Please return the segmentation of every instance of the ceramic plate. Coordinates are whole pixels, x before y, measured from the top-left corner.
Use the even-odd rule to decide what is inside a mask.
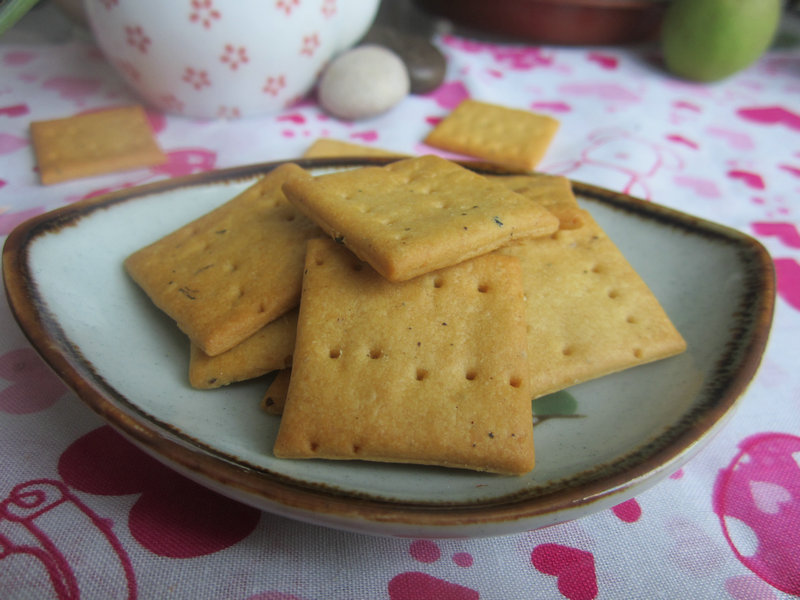
[[[528,476],[510,477],[440,468],[358,462],[277,460],[270,451],[280,421],[258,408],[267,380],[258,380],[213,391],[195,391],[187,385],[188,342],[124,273],[121,262],[127,255],[224,202],[278,163],[269,163],[202,174],[126,190],[61,208],[20,225],[7,239],[2,257],[6,290],[13,313],[34,347],[84,402],[132,442],[177,471],[221,493],[264,510],[318,524],[376,534],[437,537],[498,535],[537,528],[602,510],[630,498],[681,467],[723,423],[758,367],[772,318],[774,279],[771,261],[762,246],[742,233],[619,194],[577,183],[573,185],[580,203],[595,217],[649,285],[689,344],[686,354],[588,382],[534,403],[537,466]],[[314,173],[387,160],[298,161]]]

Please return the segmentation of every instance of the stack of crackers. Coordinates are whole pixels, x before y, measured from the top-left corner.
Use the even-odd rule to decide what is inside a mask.
[[[267,410],[283,415],[273,450],[276,457],[346,459],[438,465],[507,474],[523,474],[535,467],[531,399],[587,380],[682,352],[686,344],[650,291],[588,212],[579,207],[566,178],[546,175],[482,175],[441,157],[424,156],[398,160],[382,167],[365,167],[314,176],[292,162],[278,167],[229,202],[126,258],[125,268],[158,307],[172,317],[191,342],[190,381],[195,388],[213,388],[280,370],[262,401]]]

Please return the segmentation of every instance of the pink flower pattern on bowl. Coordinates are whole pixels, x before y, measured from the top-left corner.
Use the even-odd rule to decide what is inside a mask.
[[[379,4],[378,0],[180,0],[168,3],[151,0],[85,0],[86,12],[97,43],[108,60],[143,100],[155,108],[171,113],[200,118],[234,118],[274,113],[292,104],[311,90],[319,73],[333,56],[354,44],[372,23]]]

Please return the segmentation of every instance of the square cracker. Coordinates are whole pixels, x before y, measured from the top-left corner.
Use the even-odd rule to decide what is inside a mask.
[[[525,318],[519,261],[509,256],[490,254],[403,283],[390,283],[335,242],[323,239],[309,241],[292,374],[274,454],[286,458],[356,459],[438,465],[512,474],[526,473],[534,466],[531,402],[527,376]]]
[[[386,157],[391,156],[400,156],[400,153],[385,150],[371,146],[367,146],[328,138],[319,138],[312,143],[303,154],[303,158],[336,157],[340,157],[381,156]]]
[[[514,239],[544,235],[557,230],[558,220],[545,209],[500,184],[447,160],[434,156],[404,159],[382,167],[367,167],[312,177],[308,173],[290,179],[283,188],[288,198],[315,221],[333,238],[346,246],[390,281],[404,281],[494,250]]]
[[[527,305],[529,374],[534,398],[598,377],[684,352],[686,344],[653,293],[594,219],[586,211],[581,228],[563,230],[544,238],[522,242],[502,249],[501,253],[518,257],[521,261]]]
[[[574,195],[570,180],[564,176],[534,173],[523,175],[488,175],[487,177],[502,183],[517,193],[527,197],[546,209],[559,219],[559,229],[574,229],[583,225],[585,211],[581,209]]]
[[[468,99],[463,101],[430,131],[424,142],[430,146],[482,159],[493,163],[525,170],[533,170],[543,158],[559,127],[559,122],[551,117],[524,110]]]
[[[289,163],[275,169],[225,204],[129,256],[124,263],[129,274],[159,308],[166,312],[200,349],[211,357],[220,354],[240,343],[270,322],[297,306],[300,296],[306,240],[323,234],[316,226],[287,201],[280,188],[290,175],[304,172],[299,166]]]
[[[283,369],[291,365],[297,326],[297,309],[293,310],[271,322],[246,339],[229,350],[215,356],[209,356],[194,344],[190,344],[189,381],[195,389],[213,389],[233,383],[259,377],[274,370]]]
[[[166,161],[166,156],[157,144],[143,109],[139,106],[128,106],[54,120],[31,122],[31,133],[34,150],[37,160],[41,182],[46,185],[79,178],[160,164]]]

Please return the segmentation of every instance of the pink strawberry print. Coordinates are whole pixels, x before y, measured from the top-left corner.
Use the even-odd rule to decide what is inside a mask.
[[[276,119],[278,121],[289,122],[300,125],[305,124],[306,120],[305,116],[299,113],[291,113],[277,116]]]
[[[719,519],[723,534],[735,555],[747,568],[774,587],[789,594],[800,594],[800,538],[792,533],[800,531],[800,437],[784,433],[761,433],[741,440],[738,452],[727,467],[720,472],[715,483],[712,499],[713,508]]]
[[[11,559],[3,561],[3,598],[57,598],[61,600],[72,600],[85,597],[125,598],[133,600],[137,597],[137,585],[132,564],[122,544],[115,534],[110,520],[103,518],[88,507],[60,481],[49,479],[36,479],[17,484],[5,499],[0,500],[0,539],[2,543],[1,559]],[[87,547],[98,551],[91,557],[86,554]],[[14,571],[25,572],[20,578]]]
[[[30,112],[29,108],[27,104],[18,104],[9,106],[0,107],[0,116],[15,117],[25,116]]]
[[[744,108],[737,110],[737,115],[743,119],[752,122],[763,125],[773,125],[784,126],[796,131],[800,131],[800,114],[792,111],[780,106],[757,106]]]
[[[419,571],[406,571],[395,576],[388,582],[388,591],[390,600],[418,600],[432,598],[439,600],[476,600],[481,596],[477,591],[459,584],[447,581]],[[417,561],[424,564],[432,564],[440,560],[442,553],[438,545],[433,540],[414,540],[409,546],[409,554]],[[473,556],[466,552],[459,552],[452,555],[452,561],[456,565],[465,569],[473,565]]]
[[[791,248],[800,249],[800,231],[797,226],[791,223],[757,222],[751,225],[756,234],[769,237],[775,237],[785,246]]]
[[[753,172],[740,169],[732,169],[727,172],[727,176],[731,179],[742,181],[748,188],[759,190],[764,190],[766,187],[763,178],[758,174]]]
[[[441,84],[435,91],[429,93],[428,97],[434,100],[439,107],[448,110],[452,110],[462,101],[470,97],[469,90],[459,81]]]
[[[249,535],[259,522],[260,512],[219,495],[171,471],[136,448],[106,425],[85,435],[74,442],[61,455],[58,466],[59,475],[71,487],[86,493],[101,495],[117,495],[140,494],[129,514],[128,525],[131,535],[143,546],[157,555],[174,558],[190,558],[214,553],[234,545]]]
[[[594,555],[590,552],[575,548],[552,543],[538,545],[531,553],[531,563],[539,572],[557,577],[557,587],[560,593],[569,600],[592,600],[597,596],[598,592],[594,562]]]
[[[618,59],[615,57],[610,55],[597,52],[590,52],[587,57],[590,62],[594,62],[602,68],[608,70],[616,69],[618,65]]]
[[[694,150],[696,150],[700,147],[698,143],[681,135],[677,134],[669,134],[665,137],[668,141],[677,143],[685,146]]]
[[[54,404],[68,390],[65,386],[46,365],[38,355],[30,348],[20,348],[0,356],[0,378],[11,384],[0,390],[0,411],[10,414],[28,414],[45,410]]]
[[[464,586],[446,581],[424,573],[411,571],[402,573],[394,577],[388,584],[388,591],[390,600],[419,600],[426,599],[449,600],[477,600],[481,597],[478,592]]]
[[[612,507],[612,511],[617,518],[626,523],[632,523],[638,521],[642,513],[641,507],[635,498],[633,498]]]
[[[800,311],[800,263],[791,258],[775,258],[773,261],[775,267],[778,292],[780,297],[796,310]]]

